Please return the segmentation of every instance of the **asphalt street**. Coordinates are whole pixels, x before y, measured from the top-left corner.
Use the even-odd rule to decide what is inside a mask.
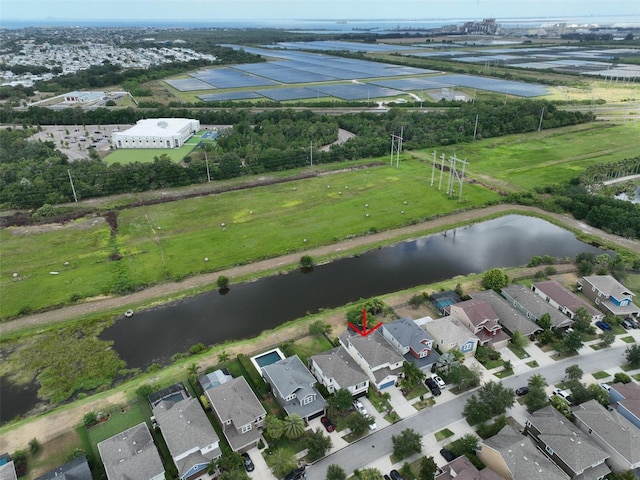
[[[437,404],[431,408],[420,411],[413,415],[363,438],[307,467],[307,480],[325,480],[328,465],[335,464],[340,465],[348,474],[357,469],[364,468],[381,457],[392,454],[392,436],[410,427],[422,436],[436,432],[461,419],[464,405],[474,391],[469,391],[445,403]],[[535,374],[541,374],[550,386],[563,380],[567,366],[578,364],[584,372],[593,372],[617,366],[625,363],[624,356],[625,346],[617,346],[603,350],[585,349],[577,356],[558,361],[550,365],[539,367],[522,374],[509,377],[502,380],[503,386],[514,389],[527,383],[528,378]]]

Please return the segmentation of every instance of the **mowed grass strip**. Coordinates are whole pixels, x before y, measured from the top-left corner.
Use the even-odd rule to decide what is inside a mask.
[[[164,148],[151,148],[147,149],[137,148],[124,148],[115,150],[103,158],[103,162],[109,165],[116,163],[127,164],[136,162],[147,163],[152,163],[155,157],[159,157],[164,154],[168,156],[175,163],[181,162],[194,148],[197,143],[195,140],[191,140],[179,148],[172,149]]]
[[[23,235],[16,227],[0,230],[4,261],[0,266],[0,286],[3,300],[0,304],[0,317],[4,318],[49,307],[68,303],[72,296],[83,298],[105,293],[124,279],[134,285],[150,285],[191,275],[219,270],[236,265],[328,244],[375,230],[381,231],[461,209],[484,205],[499,199],[497,194],[477,185],[464,185],[462,203],[430,185],[431,165],[416,160],[400,159],[400,169],[386,165],[361,170],[336,173],[308,179],[120,211],[118,219],[118,236],[111,240],[108,226],[102,222],[82,229],[63,228],[42,232],[36,228]],[[108,261],[115,244],[123,258],[117,262]],[[12,280],[13,271],[25,279],[17,281]],[[51,275],[49,271],[59,271],[59,275]]]
[[[466,172],[471,177],[480,178],[490,184],[509,191],[524,191],[536,187],[556,184],[567,181],[577,176],[589,166],[600,163],[606,163],[634,157],[640,154],[640,124],[630,122],[620,125],[593,123],[526,134],[511,135],[494,139],[486,139],[472,143],[460,144],[437,151],[438,155],[445,153],[447,158],[455,153],[458,158],[469,161]]]

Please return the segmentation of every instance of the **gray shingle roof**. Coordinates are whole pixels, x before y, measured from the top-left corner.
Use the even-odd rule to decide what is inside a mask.
[[[387,331],[398,343],[404,347],[410,347],[416,352],[420,352],[426,348],[433,348],[426,345],[433,342],[433,339],[411,319],[405,317],[392,322],[386,323],[381,327]]]
[[[362,336],[358,334],[351,335],[348,331],[343,333],[340,337],[340,341],[346,346],[349,342],[359,352],[362,357],[372,369],[387,364],[394,364],[399,362],[403,362],[403,357],[398,354],[395,350],[384,338],[380,332],[378,330],[366,336]]]
[[[470,294],[471,298],[485,301],[489,303],[498,316],[500,323],[513,334],[517,331],[522,333],[523,335],[528,336],[538,331],[542,330],[535,322],[529,319],[517,310],[506,300],[497,294],[492,290],[484,290],[486,291],[475,292]]]
[[[515,284],[502,288],[502,292],[512,298],[537,319],[539,320],[544,313],[549,313],[551,319],[551,323],[554,328],[569,326],[574,321],[549,304],[528,288],[522,285]]]
[[[36,480],[93,480],[86,456],[82,456],[64,464],[59,467],[36,478]]]
[[[177,457],[194,448],[202,449],[220,440],[197,399],[192,397],[187,398],[176,402],[162,401],[153,408],[153,413],[160,427],[168,448],[173,458]],[[208,461],[221,454],[220,449],[216,448],[202,457]],[[195,464],[187,465],[182,461],[178,467],[180,475],[184,473]]]
[[[573,410],[576,417],[589,428],[591,429],[617,452],[628,461],[632,464],[640,462],[640,431],[630,422],[616,411],[609,411],[606,409],[595,400],[591,400],[580,405]]]
[[[348,354],[344,347],[341,346],[310,357],[310,361],[312,361],[316,364],[326,377],[334,379],[340,388],[346,388],[357,385],[370,379],[365,373]]]
[[[591,276],[582,277],[587,281],[593,286],[594,286],[604,294],[609,295],[613,295],[616,299],[620,300],[624,298],[633,298],[634,294],[627,288],[610,275],[595,275]]]
[[[511,425],[506,425],[498,434],[483,441],[484,444],[499,452],[501,457],[511,472],[511,478],[515,479],[566,480],[568,477],[554,464],[546,457],[541,454],[530,438],[523,435],[516,431]]]
[[[207,390],[206,393],[212,405],[221,421],[224,422],[231,420],[235,428],[239,429],[245,425],[254,422],[256,418],[267,414],[262,405],[249,386],[244,377],[237,377],[230,381],[223,384]]]
[[[531,414],[528,420],[540,433],[538,437],[543,443],[551,448],[563,461],[570,468],[575,472],[580,472],[610,456],[590,438],[569,421],[552,406],[548,406]]]
[[[163,465],[147,426],[144,422],[99,443],[98,449],[109,480],[147,480],[164,472]]]
[[[449,316],[427,322],[422,326],[426,331],[433,335],[441,338],[449,343],[455,343],[459,348],[471,339],[478,341],[478,338],[466,327],[458,320],[452,316]]]

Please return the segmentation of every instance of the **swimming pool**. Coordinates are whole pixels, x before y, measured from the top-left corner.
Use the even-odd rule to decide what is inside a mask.
[[[261,368],[271,364],[275,363],[280,360],[286,358],[285,356],[279,348],[274,349],[266,352],[255,356],[250,359],[258,371],[261,373]]]

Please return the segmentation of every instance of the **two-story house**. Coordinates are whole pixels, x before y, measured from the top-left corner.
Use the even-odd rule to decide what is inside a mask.
[[[369,378],[362,369],[351,357],[344,348],[341,346],[336,348],[314,355],[309,358],[309,369],[318,381],[320,383],[326,387],[329,393],[333,393],[340,389],[347,389],[353,397],[358,397],[366,394],[370,383]]]
[[[287,414],[298,413],[306,422],[324,414],[327,404],[325,400],[315,387],[316,379],[305,366],[297,355],[279,360],[272,364],[262,367],[262,373],[265,381],[271,385],[273,394]]]
[[[621,472],[640,468],[640,430],[624,417],[616,411],[609,411],[595,400],[591,400],[581,404],[573,410],[576,426],[589,436],[606,452],[611,456],[606,462],[614,472]]]
[[[205,475],[210,461],[221,456],[218,437],[198,400],[188,395],[184,388],[170,388],[166,389],[166,395],[161,395],[152,402],[152,411],[164,438],[181,480],[193,480]]]
[[[501,289],[501,293],[515,308],[523,313],[528,318],[538,322],[544,314],[549,314],[551,321],[551,328],[553,329],[570,327],[574,321],[552,306],[528,288],[523,285],[517,284],[512,284]]]
[[[435,364],[439,358],[439,354],[434,350],[434,340],[421,328],[411,319],[406,317],[384,324],[381,328],[381,332],[383,336],[387,341],[407,362],[416,364],[421,370],[429,370],[433,364]]]
[[[498,316],[489,303],[483,300],[476,300],[472,299],[448,306],[447,310],[450,315],[458,320],[469,329],[470,329],[479,340],[481,345],[490,344],[493,348],[497,349],[505,347],[508,343],[509,337],[503,330],[498,321]]]
[[[165,480],[165,470],[161,459],[148,427],[146,423],[142,422],[97,444],[98,451],[104,465],[108,480]]]
[[[531,414],[527,420],[525,426],[524,433],[530,436],[540,450],[554,463],[571,478],[589,479],[598,480],[602,479],[611,472],[605,461],[611,456],[602,449],[596,442],[586,435],[552,406],[548,406]]]
[[[204,392],[208,398],[215,416],[222,427],[225,436],[233,452],[244,452],[256,446],[262,434],[266,412],[244,377],[237,377],[208,389]]]
[[[499,295],[492,290],[483,290],[485,291],[474,292],[469,295],[474,300],[486,301],[492,308],[498,316],[498,321],[504,328],[507,333],[511,335],[518,332],[527,337],[532,335],[542,330],[534,321],[528,318],[503,297]]]
[[[36,478],[35,480],[93,480],[93,479],[86,456],[81,456],[70,461]],[[1,474],[0,475],[0,479],[5,480]]]
[[[639,429],[640,429],[640,386],[632,382],[626,384],[618,382],[610,385],[609,395],[611,404],[615,406],[616,410],[623,416]]]
[[[635,294],[610,275],[595,275],[582,277],[578,282],[578,287],[586,297],[591,300],[606,313],[610,313],[614,315],[624,317],[632,316],[640,317],[640,308],[632,302]]]
[[[576,311],[580,308],[584,308],[590,315],[593,322],[603,320],[604,314],[582,299],[555,280],[539,282],[532,283],[531,290],[552,306],[560,311],[572,319],[575,317]]]
[[[339,341],[352,358],[362,369],[369,378],[371,384],[378,390],[390,387],[396,384],[401,373],[401,369],[404,359],[385,339],[379,329],[365,336],[346,331],[339,337]]]
[[[481,442],[478,456],[483,463],[492,470],[498,473],[502,478],[512,480],[528,480],[532,479],[547,480],[568,480],[569,477],[538,450],[532,440],[518,432],[510,425],[505,425],[499,433]]]
[[[459,350],[466,358],[474,356],[480,340],[466,327],[462,323],[452,316],[447,316],[436,319],[429,319],[423,322],[419,319],[416,321],[421,323],[421,327],[433,338],[440,351],[444,353],[453,350]]]

